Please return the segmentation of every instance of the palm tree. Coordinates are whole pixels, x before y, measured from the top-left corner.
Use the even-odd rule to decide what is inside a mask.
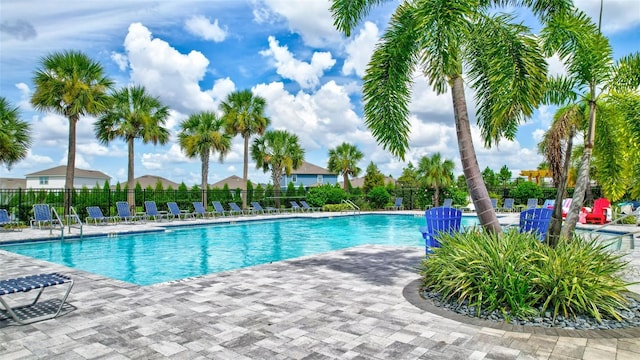
[[[231,93],[227,97],[220,105],[223,112],[223,118],[227,125],[227,132],[235,136],[239,134],[244,138],[244,148],[243,181],[246,185],[248,178],[249,139],[253,134],[263,135],[266,129],[270,123],[270,119],[264,115],[266,100],[258,96],[254,96],[250,90],[244,90]],[[247,201],[246,196],[242,196],[242,208],[246,208]]]
[[[436,153],[429,157],[424,156],[419,160],[418,171],[422,181],[425,185],[434,189],[435,190],[434,199],[434,206],[439,206],[439,199],[440,189],[445,188],[453,184],[455,179],[454,180],[453,170],[455,166],[452,160],[446,159],[443,161],[440,153]]]
[[[163,127],[169,116],[169,109],[160,102],[158,98],[148,94],[143,86],[133,86],[129,87],[124,87],[114,92],[111,96],[110,107],[106,113],[98,119],[94,126],[95,135],[102,143],[107,144],[117,138],[126,141],[128,146],[128,193],[127,200],[131,208],[135,207],[134,160],[134,139],[141,139],[143,143],[166,144],[169,139],[169,131]]]
[[[207,204],[207,188],[208,180],[209,160],[211,153],[219,152],[219,159],[222,163],[223,158],[231,150],[231,136],[222,132],[225,125],[224,121],[216,116],[215,113],[206,111],[193,114],[179,125],[181,129],[178,135],[178,140],[181,147],[188,157],[192,158],[199,157],[201,161],[201,178],[202,200],[203,204]]]
[[[76,131],[77,123],[81,116],[88,115],[98,115],[104,112],[107,107],[108,92],[114,83],[105,74],[103,67],[81,52],[75,51],[63,51],[50,54],[41,60],[41,68],[37,69],[33,79],[35,90],[31,98],[32,105],[39,111],[49,111],[57,113],[68,118],[69,122],[68,153],[65,183],[67,194],[64,200],[65,214],[67,214],[71,202],[70,198],[74,182],[76,143]]]
[[[256,168],[262,168],[264,172],[271,171],[271,177],[273,182],[276,201],[276,206],[280,208],[280,180],[283,174],[290,175],[292,170],[297,168],[303,163],[305,152],[300,146],[298,136],[285,130],[272,130],[266,132],[263,136],[254,140],[251,149],[251,153],[252,159],[256,161]]]
[[[344,142],[334,149],[330,149],[329,152],[328,169],[335,173],[339,173],[343,175],[344,188],[345,192],[348,192],[349,184],[349,175],[354,176],[358,176],[362,169],[357,166],[358,162],[363,159],[364,155],[356,146]]]
[[[19,118],[19,111],[17,107],[12,108],[9,102],[4,97],[0,97],[0,164],[3,164],[10,170],[13,164],[25,158],[32,143],[30,126],[28,122],[24,121]]]
[[[582,11],[569,14],[562,14],[552,17],[541,35],[544,44],[544,48],[548,55],[557,53],[567,66],[567,75],[553,78],[548,82],[545,102],[562,105],[569,103],[584,103],[588,109],[588,124],[584,144],[584,150],[571,206],[561,232],[561,237],[570,239],[574,231],[585,196],[590,177],[591,158],[596,137],[596,114],[601,102],[609,95],[637,93],[637,88],[640,84],[640,52],[622,58],[614,64],[613,55],[608,39],[601,34],[599,28]]]
[[[453,103],[455,124],[463,170],[471,197],[483,227],[492,232],[502,232],[486,187],[483,182],[472,139],[464,91],[465,80],[476,91],[477,110],[476,116],[486,145],[490,146],[503,137],[514,138],[519,123],[532,114],[542,95],[546,78],[546,64],[536,41],[526,26],[512,23],[512,16],[492,13],[491,6],[510,3],[530,5],[534,14],[544,19],[551,11],[567,10],[571,2],[564,0],[478,1],[424,0],[406,1],[398,6],[383,37],[376,47],[363,80],[363,93],[365,122],[378,142],[402,159],[408,147],[410,127],[408,106],[414,73],[420,70],[436,92],[441,95],[450,89]],[[384,2],[380,0],[357,1],[333,0],[331,9],[336,27],[348,36],[356,25],[374,6]],[[470,71],[463,81],[463,69]]]

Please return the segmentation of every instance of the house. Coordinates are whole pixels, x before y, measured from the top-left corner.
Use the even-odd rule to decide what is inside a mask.
[[[241,177],[239,177],[235,175],[232,175],[215,183],[209,186],[212,188],[216,188],[223,189],[225,184],[227,185],[230,190],[240,189],[244,191],[245,189],[246,191],[246,184]]]
[[[67,169],[66,165],[60,166],[28,174],[26,176],[26,188],[41,189],[63,189],[65,186],[66,171]],[[109,181],[111,177],[101,172],[94,170],[86,170],[75,168],[73,188],[81,188],[83,187],[92,188],[96,186],[102,187],[105,181]]]
[[[327,184],[335,185],[338,181],[338,175],[329,171],[329,170],[307,162],[303,162],[299,168],[292,171],[290,175],[284,174],[280,181],[281,188],[286,188],[289,183],[293,183],[297,189],[300,185],[306,187],[320,186]]]
[[[349,180],[350,183],[352,188],[362,188],[364,185],[364,177],[360,177],[358,178],[354,178]],[[395,179],[391,177],[385,176],[384,179],[384,184],[387,185],[390,183],[394,185],[396,184],[396,180]],[[343,182],[340,182],[341,186],[343,186]]]
[[[134,186],[139,183],[142,189],[146,189],[148,187],[155,189],[158,181],[162,184],[164,191],[170,187],[175,190],[181,185],[165,178],[159,176],[151,175],[144,175],[134,179]],[[125,180],[124,183],[120,183],[122,188],[126,182]]]
[[[18,178],[0,178],[0,190],[11,189],[25,189],[26,187],[26,179]]]

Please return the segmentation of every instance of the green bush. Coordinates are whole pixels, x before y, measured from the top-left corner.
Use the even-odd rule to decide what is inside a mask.
[[[379,186],[374,188],[366,195],[369,202],[373,208],[378,209],[384,208],[390,200],[390,196],[385,187]]]
[[[510,197],[514,198],[516,204],[526,204],[528,199],[531,198],[540,199],[544,197],[541,187],[532,182],[526,181],[518,184],[515,188],[510,191]]]
[[[335,212],[348,211],[353,210],[346,204],[342,203],[340,204],[327,204],[322,207],[323,211],[331,212]]]
[[[582,314],[588,314],[600,320],[603,313],[616,318],[620,317],[619,311],[625,309],[626,299],[620,295],[628,284],[616,275],[626,266],[620,259],[620,255],[615,255],[607,251],[605,247],[593,241],[587,241],[576,235],[570,243],[562,242],[555,249],[545,245],[529,234],[521,234],[515,229],[506,231],[501,235],[489,234],[479,229],[440,237],[441,248],[436,249],[422,262],[420,270],[424,287],[441,294],[444,299],[460,303],[467,301],[469,305],[490,312],[498,310],[523,319],[529,318],[547,310],[553,311],[554,317],[560,313],[567,317]],[[476,309],[476,314],[482,313]]]
[[[327,184],[322,186],[310,188],[306,195],[306,200],[311,206],[320,207],[326,204],[338,204],[348,197],[344,189]]]

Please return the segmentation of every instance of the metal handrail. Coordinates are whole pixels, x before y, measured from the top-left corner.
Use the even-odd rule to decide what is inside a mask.
[[[82,239],[83,233],[83,224],[81,220],[74,207],[70,206],[69,214],[67,216],[67,220],[68,230],[71,235],[71,228],[74,227],[79,228],[80,232],[80,236]]]
[[[358,215],[360,212],[360,208],[354,203],[351,200],[345,199],[341,201],[351,207],[354,213],[355,215],[357,211]]]
[[[628,214],[624,214],[623,216],[619,217],[614,220],[590,230],[589,233],[597,233],[610,226],[615,225],[621,222],[625,219],[632,216],[635,217],[640,216],[640,207],[634,211]],[[607,238],[607,241],[611,241],[613,244],[613,240],[618,239],[617,249],[620,250],[622,245],[622,241],[625,236],[630,236],[630,248],[631,250],[635,249],[635,235],[640,234],[640,227],[638,230],[632,231],[609,238]]]
[[[65,238],[64,237],[64,225],[61,220],[61,219],[58,214],[54,207],[50,207],[51,215],[51,219],[56,218],[57,222],[60,227],[61,235],[61,239]],[[50,228],[50,233],[52,236],[54,226],[53,221],[51,221]]]

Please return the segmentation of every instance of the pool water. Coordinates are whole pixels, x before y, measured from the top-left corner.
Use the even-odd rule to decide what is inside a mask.
[[[401,246],[425,246],[418,228],[424,224],[424,216],[394,215],[362,215],[330,218],[254,221],[191,227],[175,228],[162,232],[91,238],[80,240],[45,242],[4,246],[0,249],[59,264],[139,285],[148,285],[288,259],[366,244],[379,244]],[[478,223],[476,217],[463,217],[463,226],[471,226]]]

